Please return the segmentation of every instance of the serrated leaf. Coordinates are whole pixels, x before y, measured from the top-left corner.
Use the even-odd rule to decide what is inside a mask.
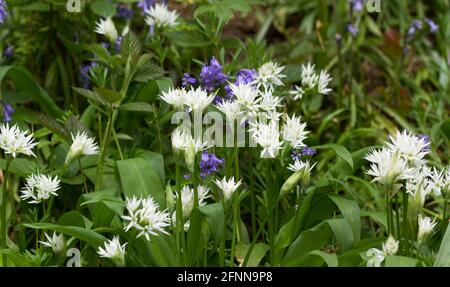
[[[153,112],[153,108],[150,104],[142,102],[136,102],[132,103],[127,103],[120,106],[120,109],[126,111],[145,112]]]
[[[121,55],[124,60],[133,59],[137,59],[142,52],[142,47],[139,40],[132,32],[128,32],[124,37],[121,47]]]
[[[113,103],[115,103],[121,100],[122,99],[122,95],[119,92],[104,88],[102,88],[94,87],[94,91],[99,95],[106,101],[112,104]]]
[[[79,88],[73,87],[74,91],[83,96],[92,102],[92,103],[97,105],[98,106],[108,106],[108,102],[106,101],[99,95],[95,92],[90,90]]]

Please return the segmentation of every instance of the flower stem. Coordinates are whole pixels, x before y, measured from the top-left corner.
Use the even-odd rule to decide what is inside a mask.
[[[389,195],[390,194],[386,193],[386,216],[387,232],[388,237],[391,233],[390,216],[390,210]]]
[[[114,119],[117,115],[117,110],[112,111],[108,116],[108,120],[103,139],[102,143],[100,156],[99,158],[97,172],[96,177],[95,190],[97,191],[101,188],[102,184],[104,161],[106,155],[106,151],[108,144],[109,138],[111,131],[112,128],[114,124]]]
[[[405,192],[403,192],[403,228],[404,246],[406,255],[409,255],[409,241],[408,214],[408,194]]]
[[[7,235],[8,237],[7,230],[6,207],[7,199],[7,191],[8,177],[8,173],[10,162],[11,161],[9,157],[10,156],[6,156],[6,164],[4,176],[2,195],[1,210],[0,216],[1,224],[1,244],[0,248],[3,250],[6,249],[7,241]],[[2,265],[3,267],[7,267],[7,256],[4,252],[2,255]]]
[[[179,253],[180,264],[184,267],[185,262],[184,258],[185,254],[185,238],[184,231],[183,216],[182,205],[181,182],[181,178],[179,161],[177,159],[175,163],[176,165],[176,190],[177,194],[176,209],[176,217],[177,223],[176,221],[177,235],[177,245]]]
[[[194,193],[194,209],[199,207],[198,189],[199,181],[198,176],[199,178],[199,173],[198,158],[197,154],[195,154],[194,159],[194,166],[193,175]]]
[[[233,205],[233,223],[232,242],[230,252],[230,257],[229,266],[232,267],[233,267],[234,263],[234,254],[236,241],[238,225],[238,204],[239,206],[238,198],[236,194],[234,194],[233,202],[232,207]]]

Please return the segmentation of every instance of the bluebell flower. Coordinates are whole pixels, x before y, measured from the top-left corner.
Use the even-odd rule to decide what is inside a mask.
[[[359,33],[359,29],[351,23],[347,25],[347,31],[351,34],[353,38],[357,37],[358,33]]]
[[[307,156],[311,157],[315,155],[316,155],[317,151],[313,148],[308,147],[304,147],[302,148],[293,150],[291,154],[291,158],[294,160],[301,160],[303,156],[304,157]]]
[[[407,31],[407,39],[408,41],[412,39],[414,37],[418,30],[421,30],[423,25],[422,26],[422,21],[416,19],[412,22]]]
[[[202,68],[200,75],[201,80],[202,84],[206,91],[210,92],[214,90],[216,88],[223,85],[227,80],[228,76],[225,75],[222,70],[222,67],[216,58],[213,57],[210,62],[209,65],[205,64]]]
[[[115,49],[116,53],[119,53],[120,52],[123,39],[123,37],[121,36],[119,36],[116,41],[115,44]]]
[[[125,19],[126,20],[130,20],[133,18],[133,14],[134,14],[133,10],[128,7],[127,5],[123,4],[118,4],[117,7],[116,17]]]
[[[214,154],[206,152],[208,151],[203,151],[202,154],[200,162],[200,177],[204,177],[220,170],[218,169],[223,165],[224,161],[224,160],[219,158]]]
[[[430,136],[426,134],[420,134],[416,136],[419,139],[423,139],[423,140],[426,145],[423,149],[423,151],[428,151],[430,150],[430,146],[431,140]]]
[[[9,16],[8,7],[6,1],[2,0],[0,0],[0,23],[4,23],[5,19]]]
[[[1,101],[1,102],[3,106],[3,121],[6,122],[10,122],[12,119],[12,115],[14,112],[15,111],[13,107],[9,104],[4,101]]]
[[[83,64],[80,68],[80,75],[83,88],[88,89],[90,89],[92,85],[91,80],[89,75],[90,71],[90,69],[96,66],[96,62],[91,62],[88,64]]]
[[[107,42],[101,42],[101,44],[100,44],[103,48],[108,49],[109,47],[109,43]]]
[[[366,1],[362,0],[349,0],[351,7],[352,10],[356,12],[358,12],[362,10],[364,6],[364,2]]]
[[[5,57],[8,59],[12,58],[14,53],[14,46],[10,45],[8,45],[8,46],[5,50]]]
[[[431,33],[434,33],[438,31],[439,30],[439,26],[430,19],[425,19],[425,21],[428,25]]]
[[[241,69],[237,74],[235,83],[236,85],[249,84],[255,79],[256,73],[257,73],[255,69]]]
[[[182,80],[182,87],[186,87],[184,88],[191,86],[195,86],[197,83],[197,79],[189,74],[188,73],[184,73]]]
[[[150,7],[154,5],[157,1],[155,0],[142,0],[138,2],[137,6],[141,9],[142,13],[142,14],[146,14],[149,11]]]

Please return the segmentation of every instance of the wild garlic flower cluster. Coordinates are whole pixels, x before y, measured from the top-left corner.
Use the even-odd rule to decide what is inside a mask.
[[[121,267],[125,266],[125,253],[126,245],[129,243],[126,243],[122,245],[120,243],[119,237],[115,236],[112,240],[105,242],[104,247],[103,249],[101,246],[97,252],[100,256],[100,257],[109,258],[117,267]]]
[[[72,138],[73,142],[66,157],[65,163],[68,164],[73,160],[81,156],[86,155],[91,155],[98,154],[99,148],[94,139],[89,137],[86,132],[82,132],[78,131],[76,135],[72,134]]]
[[[44,233],[45,236],[47,240],[45,241],[38,241],[44,246],[50,248],[52,248],[53,252],[62,256],[65,256],[66,244],[63,234],[59,234],[59,236],[55,231],[52,236],[50,236],[46,233]]]
[[[155,26],[159,28],[172,27],[176,26],[177,24],[178,13],[175,11],[170,11],[166,4],[156,3],[146,11],[147,16],[146,19],[146,23],[151,27]]]
[[[364,158],[370,162],[371,162],[371,169],[366,173],[374,177],[373,181],[377,181],[383,184],[388,185],[401,184],[401,180],[412,180],[417,179],[417,175],[421,174],[426,163],[425,157],[429,152],[428,148],[429,144],[424,138],[418,137],[407,131],[398,131],[393,135],[389,136],[389,140],[382,149],[376,149],[369,152]]]
[[[370,249],[366,252],[366,256],[370,258],[368,259],[367,263],[367,267],[380,267],[382,262],[384,261],[386,256],[395,255],[397,252],[399,248],[399,241],[395,240],[396,239],[391,236],[389,236],[385,243],[382,244],[382,246],[381,250],[376,248],[372,248]]]
[[[182,188],[181,193],[181,198],[182,210],[184,218],[189,218],[193,210],[195,205],[194,196],[194,189],[186,185]],[[202,206],[206,205],[206,199],[210,198],[211,195],[209,194],[210,190],[207,186],[201,185],[199,185],[197,189],[198,195],[198,206]],[[175,198],[179,197],[177,193],[174,194]]]
[[[419,215],[418,222],[418,231],[417,240],[419,244],[425,241],[431,233],[432,233],[434,228],[437,224],[437,222],[433,219],[429,217],[422,217],[422,215]]]
[[[155,236],[161,233],[168,234],[168,232],[164,229],[170,225],[170,215],[165,211],[161,211],[158,205],[152,197],[140,198],[134,196],[126,199],[125,205],[128,215],[121,217],[128,222],[124,229],[126,232],[133,228],[139,232],[137,237],[145,236],[145,238],[149,241],[151,236]]]
[[[428,195],[438,196],[447,193],[450,189],[450,169],[438,170],[436,167],[430,168],[425,158],[429,151],[430,142],[424,137],[416,136],[410,132],[404,131],[403,132],[397,131],[395,135],[391,135],[383,148],[371,151],[365,157],[371,164],[371,169],[366,173],[374,177],[373,181],[376,181],[386,185],[395,185],[399,188],[404,186],[406,191],[413,197],[418,205],[423,206],[425,200]]]
[[[22,154],[29,156],[35,156],[32,150],[38,143],[34,142],[33,135],[22,131],[15,125],[11,127],[7,124],[0,124],[0,148],[4,150],[5,154],[11,154],[14,159],[17,155]]]
[[[237,182],[236,182],[234,177],[229,178],[228,181],[225,176],[222,180],[216,180],[214,181],[215,183],[220,189],[223,193],[223,197],[225,201],[229,201],[231,200],[233,195],[242,183],[242,179]]]
[[[30,204],[38,204],[49,199],[52,195],[54,196],[58,196],[57,192],[60,188],[60,181],[57,175],[54,177],[50,176],[41,174],[33,174],[27,177],[25,185],[21,192],[20,198],[23,200],[27,200]]]
[[[293,90],[289,93],[294,96],[294,100],[301,100],[305,94],[316,93],[325,95],[329,94],[332,90],[329,86],[330,82],[332,81],[332,77],[325,71],[321,69],[320,73],[316,73],[315,66],[310,63],[306,65],[301,65],[301,86],[295,85]]]
[[[119,36],[118,37],[118,32],[112,18],[109,17],[104,19],[98,19],[100,20],[96,23],[96,27],[94,31],[98,34],[103,35],[112,43],[116,43],[117,40]]]

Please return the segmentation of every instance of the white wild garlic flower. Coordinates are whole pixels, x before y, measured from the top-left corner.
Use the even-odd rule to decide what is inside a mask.
[[[163,229],[170,225],[170,215],[168,212],[160,210],[158,205],[150,196],[146,198],[138,198],[134,196],[126,199],[126,207],[128,215],[122,217],[127,223],[124,229],[128,231],[132,228],[136,229],[139,232],[137,237],[144,236],[150,242],[150,236],[156,236],[160,233],[169,234]]]
[[[26,200],[31,204],[38,204],[49,199],[52,195],[54,196],[58,196],[57,192],[60,188],[60,181],[56,175],[55,177],[39,174],[32,174],[26,178],[26,182],[24,188],[22,188],[20,197],[22,200]]]
[[[60,254],[61,256],[65,256],[66,254],[65,253],[66,245],[63,234],[57,235],[57,233],[53,231],[53,235],[51,237],[46,233],[44,233],[45,237],[46,237],[47,241],[38,241],[44,246],[52,249],[55,254]]]
[[[98,146],[95,142],[94,138],[89,137],[87,133],[78,131],[76,135],[72,134],[72,138],[73,142],[66,157],[65,163],[68,164],[75,159],[81,156],[86,155],[93,155],[98,154],[99,150]]]
[[[155,26],[159,28],[172,27],[176,26],[178,23],[177,24],[178,13],[175,11],[170,11],[167,6],[168,5],[164,4],[157,3],[151,7],[150,8],[147,12],[146,22],[150,27]]]
[[[11,127],[7,124],[0,124],[0,148],[3,149],[6,154],[11,154],[14,159],[17,155],[22,154],[29,156],[35,156],[32,150],[38,143],[33,142],[33,134],[28,134],[27,132],[23,132],[15,125]]]
[[[100,247],[98,251],[97,251],[101,258],[102,257],[107,258],[114,262],[114,264],[118,267],[124,267],[125,265],[125,251],[126,245],[129,243],[126,243],[122,245],[121,246],[119,238],[120,237],[116,236],[111,240],[110,240],[106,242],[105,241],[104,248]]]
[[[114,23],[112,19],[109,17],[105,19],[99,19],[99,20],[96,24],[95,32],[98,34],[103,35],[112,43],[115,43],[118,37],[118,33]]]
[[[236,182],[234,177],[229,178],[228,181],[225,176],[222,180],[214,180],[215,184],[222,190],[225,201],[229,201],[232,197],[236,190],[238,189],[242,182],[242,179],[237,182]]]

